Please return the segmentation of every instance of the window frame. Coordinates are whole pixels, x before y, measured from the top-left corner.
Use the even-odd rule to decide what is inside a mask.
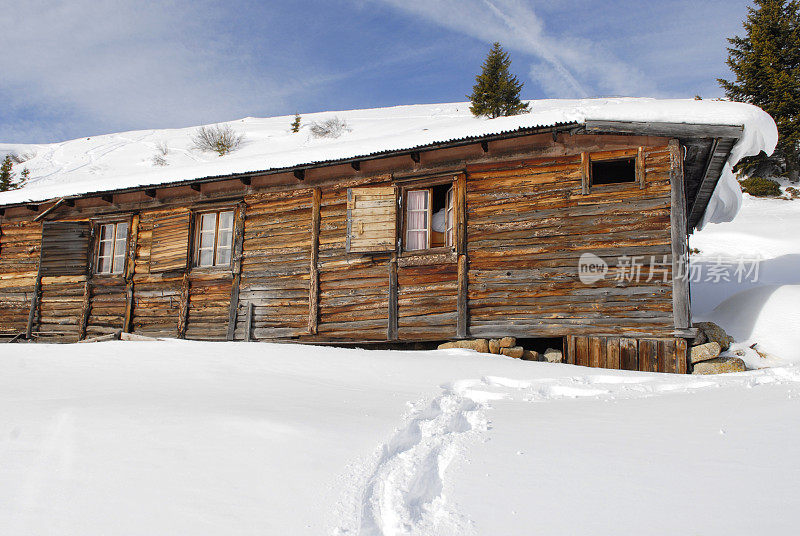
[[[128,267],[128,250],[130,242],[131,222],[131,218],[123,219],[93,221],[94,241],[91,270],[92,276],[111,277],[120,277],[125,275]],[[102,243],[107,241],[102,240],[102,229],[106,226],[113,226],[113,237],[110,241],[112,246],[112,251],[110,256],[102,256],[110,259],[110,271],[100,271],[100,252]],[[121,255],[117,253],[117,245],[120,240],[118,236],[119,225],[126,225],[124,241],[124,249]],[[114,262],[117,257],[122,257],[122,268],[118,271],[114,271]]]
[[[440,177],[428,180],[420,180],[407,183],[401,187],[401,210],[399,216],[401,218],[399,248],[400,256],[419,256],[454,252],[456,248],[458,227],[458,220],[456,212],[457,176],[444,179]],[[407,250],[406,246],[408,239],[408,192],[421,190],[428,191],[427,238],[426,249]],[[433,210],[433,189],[439,186],[449,186],[445,203],[445,222],[447,218],[447,201],[453,202],[450,210],[452,214],[451,245],[447,245],[448,241],[447,234],[447,226],[445,233],[445,246],[431,247]]]
[[[646,189],[644,146],[616,150],[596,152],[581,152],[582,182],[582,191],[583,195],[591,194],[597,191],[606,192],[623,191],[627,189]],[[630,181],[601,184],[594,184],[592,169],[594,163],[619,161],[634,160],[634,180]]]
[[[192,215],[192,243],[191,270],[218,271],[231,271],[233,268],[233,262],[234,246],[236,227],[236,208],[232,207],[218,207],[195,211]],[[200,262],[201,251],[209,248],[201,248],[202,222],[203,217],[210,214],[215,215],[214,230],[213,248],[212,252],[213,264],[207,265],[201,265]],[[224,213],[231,213],[231,225],[229,229],[230,237],[230,241],[227,247],[229,251],[227,263],[218,263],[220,230],[220,215]]]

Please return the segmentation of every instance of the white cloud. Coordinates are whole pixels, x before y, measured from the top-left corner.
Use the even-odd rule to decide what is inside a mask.
[[[580,97],[599,93],[608,94],[640,94],[653,92],[652,84],[637,69],[618,58],[601,44],[585,38],[577,38],[568,34],[556,35],[549,33],[543,20],[528,3],[518,0],[374,0],[426,19],[447,28],[487,42],[499,41],[508,49],[525,53],[539,58],[531,66],[529,73],[532,80],[539,84],[547,95],[557,97]]]

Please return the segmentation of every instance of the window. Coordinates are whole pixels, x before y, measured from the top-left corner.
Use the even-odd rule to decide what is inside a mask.
[[[206,212],[198,215],[197,222],[195,266],[202,267],[230,266],[231,260],[233,229],[233,211]]]
[[[443,247],[452,247],[454,243],[454,197],[452,184],[445,184],[423,189],[415,189],[406,191],[406,205],[405,236],[404,247],[405,251],[415,251]]]
[[[99,225],[96,269],[96,273],[103,274],[120,274],[124,271],[127,246],[128,222],[117,222]]]
[[[627,159],[592,161],[591,166],[591,181],[592,185],[603,185],[625,183],[632,183],[636,181],[636,158],[627,158]]]

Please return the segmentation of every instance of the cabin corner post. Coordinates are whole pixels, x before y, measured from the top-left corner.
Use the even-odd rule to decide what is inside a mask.
[[[319,312],[319,268],[318,264],[319,254],[320,214],[321,200],[321,188],[314,188],[312,194],[311,246],[309,282],[309,304],[308,333],[315,336],[318,332]]]
[[[42,268],[44,233],[44,227],[42,224],[42,235],[40,241],[40,254],[37,269],[37,273],[35,281],[27,323],[26,327],[25,338],[29,340],[31,339],[39,308],[41,299],[42,287]]]
[[[83,288],[83,298],[81,308],[81,312],[78,329],[78,342],[86,338],[89,320],[92,304],[92,278],[95,271],[94,260],[94,253],[96,246],[95,226],[93,224],[90,229],[90,237],[89,246],[87,253],[85,277]]]
[[[127,263],[125,269],[125,283],[126,287],[125,294],[125,307],[122,331],[126,333],[131,333],[133,329],[134,287],[135,264],[137,255],[139,222],[140,218],[139,214],[133,214],[129,234],[127,257]]]
[[[242,201],[237,208],[234,226],[235,230],[235,234],[233,246],[233,277],[229,307],[229,311],[228,326],[226,336],[227,341],[235,340],[235,331],[238,318],[239,300],[241,277],[243,254],[244,230],[246,217],[246,203]]]
[[[682,149],[677,139],[672,139],[669,144],[670,160],[670,178],[671,200],[670,207],[672,270],[672,294],[674,325],[676,329],[687,329],[691,327],[691,316],[689,298],[687,220]]]
[[[456,213],[457,223],[456,252],[458,257],[457,272],[457,338],[467,338],[469,329],[468,294],[468,267],[467,246],[466,195],[466,174],[459,174],[456,183]]]

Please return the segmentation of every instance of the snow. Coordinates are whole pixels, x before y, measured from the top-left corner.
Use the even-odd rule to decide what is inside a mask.
[[[758,259],[757,282],[749,278],[714,281],[707,281],[705,276],[691,286],[693,315],[696,320],[713,320],[723,327],[739,342],[734,348],[748,353],[746,361],[752,366],[788,362],[800,362],[800,312],[800,239],[800,200],[757,198],[745,194],[741,211],[731,223],[711,224],[690,238],[690,247],[699,249],[700,253],[691,257],[690,263],[701,267],[704,274],[710,267],[724,263],[735,264],[741,257]],[[748,347],[755,343],[759,350],[770,355],[768,360],[759,357]]]
[[[673,534],[790,534],[800,521],[799,467],[793,462],[800,433],[794,424],[800,417],[800,368],[791,365],[711,378],[599,370],[481,355],[465,350],[418,352],[371,351],[256,343],[118,342],[79,345],[4,345],[0,351],[0,522],[3,535],[208,535],[290,534],[294,535]]]
[[[533,113],[490,120],[471,116],[467,103],[432,104],[308,114],[302,116],[303,128],[296,135],[289,130],[294,117],[248,118],[226,123],[246,137],[241,149],[223,157],[193,149],[191,140],[197,128],[136,131],[88,137],[60,143],[36,145],[0,144],[0,154],[11,152],[31,157],[17,168],[27,167],[32,174],[27,186],[19,190],[0,194],[0,204],[43,201],[72,195],[170,183],[193,179],[283,168],[367,155],[383,151],[408,149],[437,142],[513,131],[518,129],[599,120],[638,121],[735,125],[744,126],[744,135],[735,147],[703,222],[730,221],[739,209],[740,192],[729,171],[741,157],[764,151],[771,154],[777,141],[777,130],[770,116],[756,107],[746,104],[721,101],[663,100],[644,98],[607,98],[599,99],[530,101]],[[345,119],[350,130],[334,139],[312,137],[308,127],[312,122],[329,119],[335,116]],[[167,144],[166,166],[157,166],[152,162],[160,144]]]

